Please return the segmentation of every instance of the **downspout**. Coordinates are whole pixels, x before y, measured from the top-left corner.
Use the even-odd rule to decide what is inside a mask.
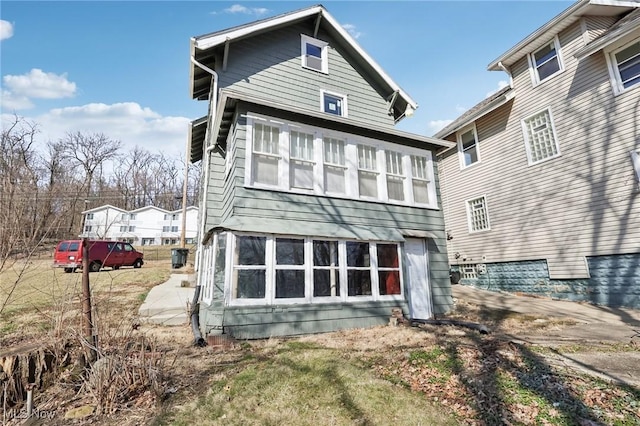
[[[500,61],[497,65],[501,69],[508,75],[510,79],[509,82],[511,88],[513,88],[513,77],[511,73],[505,65]]]
[[[210,126],[213,124],[213,118],[216,114],[217,102],[217,98],[218,74],[213,70],[197,61],[194,56],[191,56],[191,62],[212,75],[212,79],[209,100],[210,100],[206,134],[204,143],[206,147],[203,158],[205,165],[204,178],[208,179],[210,164],[210,155],[216,145],[207,146]],[[190,317],[191,315],[191,325],[194,336],[194,345],[199,346],[206,346],[206,342],[202,336],[200,329],[199,318],[199,300],[202,286],[201,279],[197,279],[197,282],[191,306]],[[200,222],[199,245],[196,258],[196,269],[200,278],[203,272],[199,270],[199,266],[203,264],[202,261],[203,252],[202,247],[202,239],[205,233],[206,219],[206,209],[208,192],[205,185],[202,197],[202,202],[200,210],[201,214]]]

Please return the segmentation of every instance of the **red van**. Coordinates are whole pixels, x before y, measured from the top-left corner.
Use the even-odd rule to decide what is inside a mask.
[[[87,240],[89,255],[89,272],[97,272],[103,267],[110,267],[114,269],[118,269],[122,266],[132,266],[139,269],[143,264],[143,253],[136,251],[131,244],[126,242],[114,241],[107,241]],[[78,269],[82,269],[83,240],[66,240],[60,242],[56,247],[54,255],[54,267],[64,268],[64,272],[71,273]]]

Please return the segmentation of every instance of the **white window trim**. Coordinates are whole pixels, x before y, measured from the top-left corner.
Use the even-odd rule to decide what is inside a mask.
[[[558,35],[555,35],[553,39],[546,43],[535,51],[530,53],[527,55],[530,73],[532,81],[533,87],[535,87],[540,84],[547,81],[560,74],[564,72],[565,69],[562,54],[562,49],[560,44]],[[542,48],[553,41],[555,48],[556,52],[556,56],[558,60],[559,70],[552,74],[541,80],[540,81],[538,70],[535,65],[535,61],[534,54]]]
[[[640,38],[634,38],[636,39],[625,38],[607,48],[604,52],[609,73],[610,81],[614,96],[617,96],[632,90],[640,88],[640,83],[626,88],[623,85],[620,76],[617,63],[615,59],[614,55],[635,43],[640,42]]]
[[[478,233],[487,232],[491,230],[491,223],[488,206],[486,194],[481,194],[483,195],[476,196],[465,200],[465,208],[467,215],[467,219],[468,229],[469,233],[474,233],[474,234]],[[483,199],[485,214],[486,214],[487,228],[479,230],[474,230],[472,226],[472,215],[470,202],[481,198]]]
[[[328,43],[324,41],[302,34],[301,35],[301,66],[306,69],[327,74],[329,73],[328,66]],[[312,44],[321,49],[321,68],[320,70],[310,67],[306,65],[306,44]]]
[[[324,113],[347,118],[348,116],[348,100],[346,95],[336,92],[324,89],[320,89],[320,111]],[[324,110],[324,96],[329,95],[338,98],[342,98],[342,110],[340,115],[331,113]]]
[[[281,191],[291,193],[308,194],[331,197],[414,207],[419,208],[438,209],[432,153],[429,151],[326,129],[313,127],[293,122],[284,123],[259,114],[247,113],[244,187],[257,188]],[[252,174],[253,134],[253,124],[257,121],[280,127],[279,151],[280,155],[278,184],[273,186],[254,182]],[[289,177],[289,132],[293,129],[314,134],[314,189],[291,188]],[[345,141],[345,194],[326,192],[324,188],[324,166],[323,145],[325,137],[339,139]],[[378,198],[359,197],[358,188],[358,179],[357,148],[358,144],[375,147],[377,151],[378,173]],[[385,150],[395,151],[402,154],[406,180],[404,201],[390,200],[387,194],[386,179]],[[426,159],[427,186],[429,203],[415,203],[411,185],[413,181],[411,169],[411,155],[420,156]]]
[[[481,158],[479,146],[479,142],[477,130],[475,122],[470,125],[464,128],[457,132],[457,143],[459,160],[460,168],[461,170],[469,168],[481,162]],[[473,132],[475,143],[476,154],[478,158],[476,162],[466,165],[464,159],[464,154],[462,140],[462,135],[470,131],[471,130]]]
[[[530,166],[536,165],[553,159],[561,156],[561,151],[560,146],[555,127],[555,123],[553,118],[553,114],[550,107],[546,107],[522,119],[521,122],[528,164]],[[557,152],[555,155],[533,162],[532,157],[531,148],[528,133],[526,121],[535,116],[544,112],[544,110],[548,112],[553,137]]]
[[[330,238],[318,237],[246,233],[235,233],[228,232],[226,259],[225,280],[225,305],[230,306],[250,306],[312,304],[376,301],[405,301],[405,285],[403,251],[401,242],[338,240]],[[243,236],[266,237],[265,258],[266,269],[265,290],[265,297],[261,299],[239,299],[232,296],[233,276],[236,266],[233,262],[237,238]],[[276,261],[275,256],[275,244],[277,238],[296,239],[303,239],[305,243],[305,298],[275,298]],[[340,296],[314,297],[312,281],[313,273],[313,240],[318,241],[338,241]],[[364,242],[369,244],[372,296],[348,296],[348,276],[346,247],[347,241]],[[397,246],[397,253],[399,261],[400,294],[390,295],[380,295],[377,259],[377,244],[393,244]],[[206,282],[212,285],[214,277],[205,273]],[[207,269],[215,266],[211,261]],[[383,268],[384,272],[390,268]]]

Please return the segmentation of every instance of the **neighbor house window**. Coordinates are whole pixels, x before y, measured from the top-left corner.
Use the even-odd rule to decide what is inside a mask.
[[[611,53],[611,62],[614,69],[614,77],[616,93],[620,93],[636,85],[640,84],[640,40],[635,41]]]
[[[325,73],[328,73],[328,43],[305,35],[301,35],[301,51],[302,67]]]
[[[368,197],[377,198],[378,194],[378,183],[377,185],[378,170],[376,154],[377,151],[375,147],[363,145],[357,145],[358,165],[358,183],[359,195],[362,197]]]
[[[92,230],[92,226],[90,225],[86,225],[84,230],[86,231],[84,232],[90,232]]]
[[[279,143],[280,129],[275,126],[259,123],[255,123],[253,127],[253,144],[252,173],[254,182],[273,186],[278,185],[279,167]]]
[[[525,142],[529,164],[534,164],[544,160],[556,157],[560,154],[554,128],[550,109],[546,109],[536,114],[527,118],[522,121]]]
[[[120,226],[120,232],[127,232],[128,228],[128,226],[124,225],[126,226]]]
[[[490,228],[488,213],[485,196],[466,201],[467,203],[467,211],[469,227],[470,232],[489,230]]]
[[[136,215],[135,213],[131,213],[129,216],[130,219],[132,220],[136,220]]]
[[[321,90],[321,109],[323,112],[340,116],[347,117],[347,105],[346,96]]]
[[[178,232],[178,226],[171,226],[171,232]]]
[[[128,228],[128,232],[135,232],[135,226],[129,226]]]
[[[559,52],[559,41],[557,37],[555,38],[538,50],[530,55],[530,60],[534,75],[535,83],[539,83],[563,70],[563,66]]]
[[[245,157],[245,185],[249,187],[261,187],[268,185],[269,189],[298,193],[354,199],[374,200],[379,202],[432,208],[438,208],[431,152],[425,150],[337,131],[290,122],[277,122],[271,118],[249,114],[247,121],[248,151],[253,154]]]
[[[460,158],[460,163],[462,168],[467,167],[479,161],[479,153],[477,139],[477,134],[474,126],[465,131],[458,134],[458,150]]]
[[[289,169],[290,173],[290,184],[292,188],[313,189],[314,152],[314,135],[298,131],[290,131],[290,165]]]
[[[94,218],[94,214],[92,213],[88,213],[86,216],[86,220],[92,220]]]

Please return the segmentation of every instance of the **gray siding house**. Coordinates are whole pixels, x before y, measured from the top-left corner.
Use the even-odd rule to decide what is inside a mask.
[[[373,61],[321,5],[191,39],[191,97],[209,102],[209,115],[192,122],[190,136],[191,162],[204,161],[197,276],[201,291],[200,322],[204,335],[228,334],[242,339],[329,331],[388,323],[393,308],[401,308],[406,316],[423,319],[447,312],[452,306],[444,226],[434,153],[455,143],[396,131],[393,124],[414,112],[418,105]]]
[[[640,86],[640,2],[582,0],[573,5],[490,63],[488,70],[505,72],[510,78],[510,85],[469,110],[435,136],[455,142],[458,146],[439,152],[438,159],[450,263],[460,271],[462,283],[490,289],[532,293],[613,306],[640,307]]]

